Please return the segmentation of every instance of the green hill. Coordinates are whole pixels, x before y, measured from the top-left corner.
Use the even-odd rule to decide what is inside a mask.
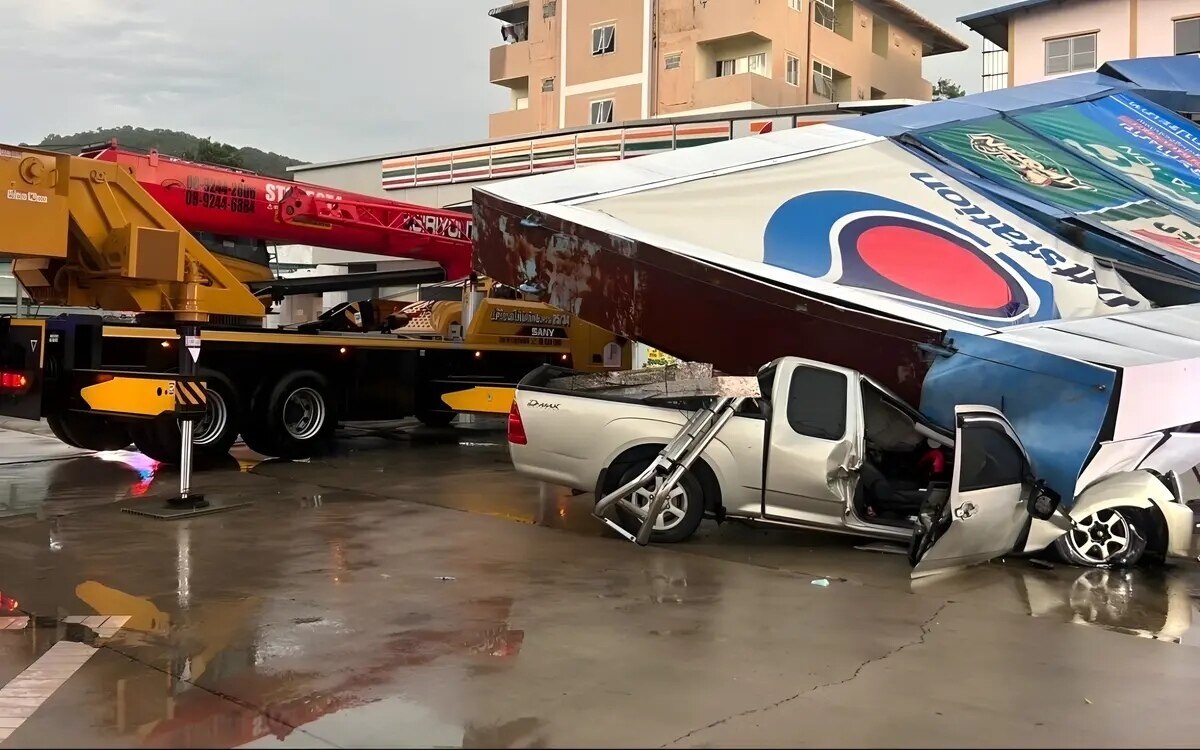
[[[134,149],[148,150],[154,148],[164,154],[210,163],[242,168],[268,175],[284,178],[290,176],[285,167],[307,163],[300,160],[250,147],[237,147],[178,131],[127,126],[104,128],[67,135],[49,134],[37,145],[58,150],[69,150],[116,139],[120,145]]]

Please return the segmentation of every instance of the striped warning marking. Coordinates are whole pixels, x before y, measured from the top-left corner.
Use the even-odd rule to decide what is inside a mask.
[[[190,407],[203,407],[206,403],[207,399],[204,384],[199,382],[185,381],[175,381],[175,397],[177,406]]]
[[[15,678],[0,688],[0,745],[6,740],[57,690],[87,662],[99,650],[91,645],[70,641],[59,641]],[[64,618],[64,623],[77,623],[93,629],[100,639],[112,638],[128,621],[130,616],[80,616]],[[28,617],[0,618],[2,629],[22,629],[30,624]]]

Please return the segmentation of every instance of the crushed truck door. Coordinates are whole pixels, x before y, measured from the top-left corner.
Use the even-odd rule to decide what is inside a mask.
[[[1001,412],[987,406],[961,405],[955,409],[956,427],[955,459],[950,489],[921,513],[910,556],[914,565],[913,578],[965,567],[1010,553],[1030,520],[1028,500],[1034,489],[1034,478],[1028,456],[1012,428]]]
[[[775,378],[767,446],[763,512],[764,516],[790,520],[823,522],[842,513],[853,492],[861,440],[858,377],[853,371],[790,357],[782,360]]]

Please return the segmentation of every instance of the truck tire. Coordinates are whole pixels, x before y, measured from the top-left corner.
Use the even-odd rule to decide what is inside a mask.
[[[651,534],[651,543],[675,543],[684,541],[694,534],[703,519],[705,503],[702,485],[692,472],[684,474],[678,486],[661,513]],[[631,533],[637,534],[643,520],[622,501],[617,503],[615,508],[622,526]],[[650,465],[654,458],[648,457],[628,465],[614,486],[618,487],[633,479]],[[633,502],[641,507],[649,501],[651,490],[640,490],[635,492]],[[666,477],[659,477],[659,483]]]
[[[193,429],[193,464],[201,468],[217,464],[227,456],[238,435],[241,418],[240,400],[236,389],[228,378],[218,372],[201,370],[200,375],[205,381],[209,399],[205,415],[195,422]],[[173,415],[161,415],[157,418],[139,421],[131,429],[137,449],[154,460],[170,465],[179,464],[181,456],[181,434],[178,421]]]
[[[268,378],[260,384],[251,402],[251,406],[241,433],[248,447],[266,456],[294,460],[312,457],[326,451],[332,442],[336,427],[336,418],[327,380],[318,372],[307,370],[299,370],[286,373],[277,379]]]
[[[67,411],[47,417],[48,426],[54,435],[65,444],[79,449],[96,451],[117,450],[127,447],[132,442],[129,430],[125,424],[106,416],[81,412]]]
[[[447,427],[457,416],[456,412],[449,411],[431,410],[427,408],[420,408],[414,416],[423,424],[428,427],[435,428]]]

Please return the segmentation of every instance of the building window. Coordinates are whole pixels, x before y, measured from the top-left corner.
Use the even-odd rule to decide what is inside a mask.
[[[557,0],[547,0],[543,4],[543,18],[551,18],[556,15],[557,5]]]
[[[1045,75],[1051,75],[1079,71],[1090,71],[1096,69],[1096,33],[1091,33],[1071,37],[1049,40],[1045,42]]]
[[[1200,17],[1175,21],[1175,55],[1200,54]]]
[[[506,43],[511,44],[527,41],[528,37],[528,24],[522,21],[521,23],[503,26],[501,30],[502,37]]]
[[[759,75],[767,76],[766,53],[759,53],[753,55],[716,61],[715,76],[720,77],[749,73],[755,73]]]
[[[818,61],[813,61],[812,65],[813,75],[812,90],[814,94],[828,100],[833,101],[835,97],[833,78],[833,71],[832,67]]]
[[[870,100],[882,100],[887,99],[887,95],[884,91],[874,87],[870,87]]]
[[[836,12],[836,0],[813,0],[814,4],[813,10],[816,23],[831,30],[835,30],[837,25]]]
[[[678,69],[681,64],[681,53],[671,53],[664,56],[664,67],[668,70]]]
[[[592,101],[590,107],[590,124],[605,124],[613,122],[613,109],[614,103],[612,99]]]
[[[595,56],[610,54],[615,51],[615,25],[608,25],[596,27],[592,29],[592,55]]]
[[[786,82],[793,86],[799,86],[799,58],[789,54],[786,57]]]
[[[802,0],[788,0],[789,6],[792,10],[798,11],[802,11]]]
[[[555,87],[555,79],[556,78],[552,77],[542,79],[541,91],[544,93],[549,92],[553,92]]]
[[[873,18],[872,33],[872,50],[874,54],[886,58],[888,55],[890,32],[890,27],[888,23],[877,16]]]

